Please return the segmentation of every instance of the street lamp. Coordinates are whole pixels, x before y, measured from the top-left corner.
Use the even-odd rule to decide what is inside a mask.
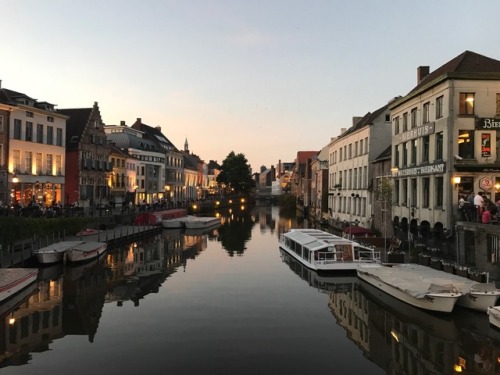
[[[17,203],[16,194],[16,186],[19,182],[19,179],[15,173],[12,177],[12,180],[13,186],[11,190],[12,191],[11,196],[12,200],[12,204],[15,205]]]

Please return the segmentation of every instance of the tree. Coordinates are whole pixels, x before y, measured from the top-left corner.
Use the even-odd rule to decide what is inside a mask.
[[[250,168],[244,155],[245,154],[236,154],[232,150],[223,162],[222,161],[221,171],[217,177],[217,181],[219,185],[224,185],[227,191],[237,193],[248,193],[255,185],[251,175]]]

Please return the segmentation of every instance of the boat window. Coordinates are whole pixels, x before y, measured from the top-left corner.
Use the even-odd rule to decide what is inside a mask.
[[[350,245],[337,245],[337,251],[340,253],[342,253],[342,257],[344,261],[352,261],[353,259],[352,253],[352,249]]]

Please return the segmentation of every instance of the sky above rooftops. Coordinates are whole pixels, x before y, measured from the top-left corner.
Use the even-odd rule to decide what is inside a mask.
[[[0,72],[2,87],[21,92],[39,100],[57,104],[57,108],[91,107],[97,100],[105,124],[119,124],[123,119],[130,127],[139,116],[145,124],[162,127],[162,132],[181,150],[187,137],[190,150],[206,161],[211,159],[220,162],[232,151],[245,154],[254,171],[282,162],[292,162],[300,150],[319,150],[340,133],[340,128],[352,126],[352,116],[362,116],[379,108],[395,96],[407,94],[417,83],[416,67],[427,64],[433,70],[467,50],[500,60],[498,21],[500,2],[496,0],[469,1],[459,0],[424,0],[417,3],[389,1],[283,0],[227,1],[216,0],[100,1],[91,0],[53,1],[24,0],[0,3],[3,33]]]

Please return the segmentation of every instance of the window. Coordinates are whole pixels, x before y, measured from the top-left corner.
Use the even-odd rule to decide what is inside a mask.
[[[428,103],[424,103],[423,108],[423,122],[424,124],[430,122],[430,102],[426,102]]]
[[[411,181],[411,206],[413,207],[417,207],[418,204],[417,199],[417,180],[416,178],[412,178]]]
[[[39,175],[43,174],[42,154],[43,153],[36,153],[36,171],[37,175]]]
[[[33,123],[31,122],[26,122],[26,126],[25,139],[27,141],[32,141],[33,129]]]
[[[462,115],[473,115],[474,113],[474,93],[460,93],[459,98],[459,114]]]
[[[422,181],[423,188],[422,197],[422,207],[427,208],[429,207],[430,191],[430,179],[429,177],[425,177]]]
[[[348,147],[348,158],[351,159],[352,157],[352,144],[349,144]]]
[[[435,182],[435,189],[436,193],[435,195],[436,199],[436,203],[435,206],[438,207],[443,207],[443,177],[436,177]]]
[[[18,119],[14,119],[14,139],[20,140],[21,138],[21,120]]]
[[[364,141],[365,145],[365,153],[368,153],[369,152],[369,148],[368,137],[365,137],[365,143]]]
[[[53,155],[51,154],[47,154],[46,159],[46,173],[47,175],[51,175],[53,174],[52,169],[53,171]]]
[[[407,142],[406,142],[402,144],[403,150],[403,155],[402,166],[404,167],[408,165],[408,147]]]
[[[47,142],[45,142],[49,145],[53,145],[53,135],[54,137],[53,131],[53,127],[51,126],[47,126]]]
[[[467,159],[474,159],[474,131],[470,130],[459,130],[458,143],[458,149],[459,149],[458,153],[460,157]]]
[[[499,116],[500,116],[500,93],[497,93],[496,96],[496,115]],[[1,122],[1,118],[0,120]],[[1,132],[1,128],[0,130]]]
[[[417,108],[413,108],[415,109],[412,109],[410,115],[411,113],[411,128],[415,128],[417,125]]]
[[[0,115],[0,132],[4,132],[4,116],[2,115]]]
[[[62,129],[61,128],[57,128],[56,132],[57,132],[56,138],[57,137],[56,141],[56,145],[59,146],[63,146],[62,131]]]
[[[399,134],[400,130],[400,122],[399,124],[400,120],[399,116],[398,115],[396,118],[395,116],[394,123],[394,134]]]
[[[438,160],[443,160],[443,132],[437,132],[435,136],[436,142],[436,146],[435,159]]]
[[[408,113],[404,113],[403,116],[403,120],[402,118],[403,124],[402,123],[403,131],[404,132],[406,132],[408,129]]]
[[[43,125],[41,124],[37,124],[37,143],[43,143]]]
[[[356,141],[354,145],[354,157],[357,157],[358,155],[358,141]]]
[[[394,195],[393,200],[394,198],[394,203],[397,205],[399,205],[399,195],[400,197],[399,191],[400,181],[398,178],[394,183]]]
[[[399,145],[395,145],[394,148],[394,165],[395,167],[399,167]]]
[[[47,116],[47,120],[48,122],[52,122],[53,123],[54,122],[54,118],[50,116]]]
[[[33,112],[27,111],[26,112],[26,117],[33,118],[34,115]]]
[[[25,172],[29,174],[33,173],[32,172],[32,152],[28,151],[25,151]]]
[[[62,176],[62,156],[60,155],[56,155],[56,173],[58,176]]]
[[[442,118],[443,116],[443,96],[439,96],[441,97],[436,98],[436,119]]]
[[[360,143],[359,149],[359,153],[360,155],[364,153],[364,151],[363,146],[364,148],[363,140],[358,141],[360,142],[359,145]]]
[[[423,137],[422,138],[422,162],[429,162],[429,138],[430,140],[429,136],[425,136]]]
[[[14,169],[15,173],[20,173],[21,169],[21,157],[20,150],[14,150],[13,153],[14,165]]]
[[[404,206],[406,206],[408,202],[408,181],[407,179],[403,179],[402,182],[402,191],[401,204]]]
[[[411,160],[411,165],[416,165],[417,159],[417,139],[415,139],[410,142],[411,148],[411,156],[410,154]]]
[[[3,166],[4,162],[3,148],[3,144],[0,143],[0,167]]]

